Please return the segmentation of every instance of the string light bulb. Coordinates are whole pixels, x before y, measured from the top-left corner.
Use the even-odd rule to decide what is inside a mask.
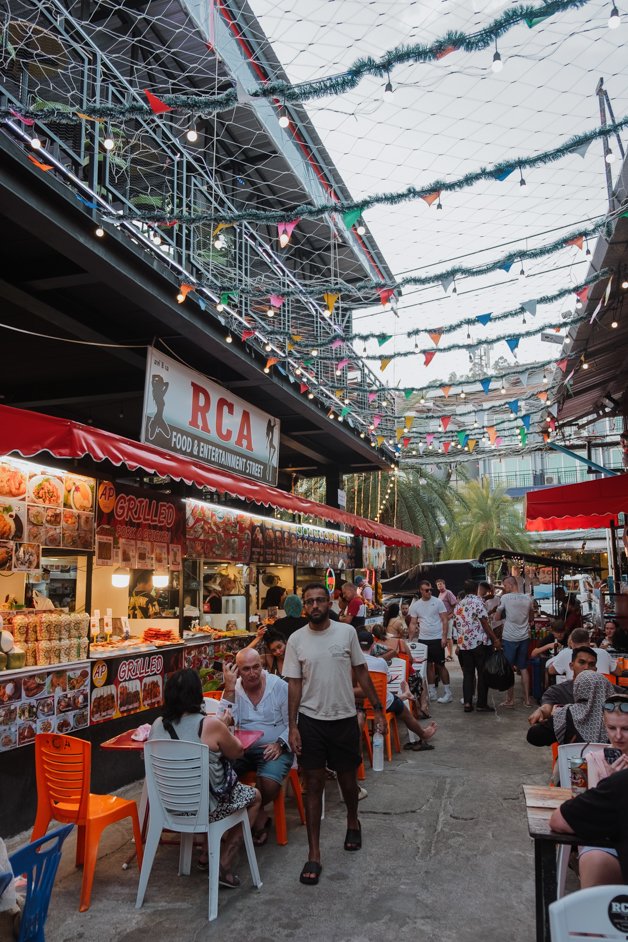
[[[356,230],[358,235],[363,236],[366,232],[366,228],[363,222],[361,221],[360,221],[357,226]]]
[[[266,352],[270,352],[272,350],[272,346],[270,342],[267,342],[265,345],[265,350]]]
[[[31,139],[30,143],[32,148],[36,150],[40,149],[42,147],[42,143],[41,139],[37,136],[35,136]]]
[[[227,344],[231,344],[233,342],[233,338],[231,333],[229,332],[226,337],[225,339]]]
[[[607,164],[611,164],[616,160],[615,155],[613,151],[607,146],[605,153],[605,160]]]
[[[500,391],[501,391],[502,394],[504,394],[506,393],[506,389],[504,383],[502,382]]]
[[[288,115],[284,111],[280,116],[278,121],[279,125],[282,129],[287,129],[290,124],[290,120]]]
[[[100,238],[104,237],[105,233],[104,229],[101,226],[97,227],[95,231],[95,235],[99,238]]]
[[[610,327],[614,329],[618,327],[618,322],[615,320],[613,320]]]
[[[311,355],[315,357],[318,356],[318,349],[315,348],[311,350]]]
[[[104,138],[103,144],[104,148],[109,152],[113,150],[115,145],[114,139],[112,138],[110,134],[106,134],[108,135]]]
[[[197,142],[198,138],[198,132],[193,124],[186,132],[186,137],[189,143],[193,143]]]
[[[590,367],[589,366],[588,362],[583,359],[582,366],[583,369],[586,370]]]
[[[493,73],[497,74],[501,72],[503,68],[503,62],[499,52],[496,47],[491,66],[491,69]]]
[[[390,73],[388,70],[387,75],[387,81],[384,88],[384,92],[387,93],[392,93],[393,91],[393,86],[391,80]]]
[[[522,169],[523,168],[519,167],[520,173],[520,187],[524,187],[527,185],[526,182],[525,178],[523,176]]]
[[[218,301],[216,305],[216,309],[218,312],[222,312],[224,309],[224,304],[220,301]]]
[[[546,373],[544,370],[543,375],[543,383],[546,384],[548,383],[548,378]]]
[[[609,17],[608,24],[609,29],[613,30],[618,28],[621,24],[621,18],[618,9],[613,1],[611,13]]]

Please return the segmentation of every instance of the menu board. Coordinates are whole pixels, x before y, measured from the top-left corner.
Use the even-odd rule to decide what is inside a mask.
[[[90,550],[94,549],[94,498],[96,481],[91,478],[52,470],[18,460],[3,458],[0,462],[0,572],[37,571],[41,564],[41,547]]]
[[[185,530],[184,502],[172,495],[110,482],[102,481],[98,486],[96,517],[96,565],[124,566],[133,569],[159,569],[180,570]]]
[[[365,568],[370,568],[378,570],[382,570],[386,568],[386,547],[383,542],[365,537],[362,540],[362,566]]]
[[[0,680],[0,753],[33,743],[37,733],[56,733],[66,734],[87,727],[89,722],[90,674],[88,662],[78,662],[70,667],[62,669],[41,669],[28,674],[17,673]]]
[[[94,725],[162,706],[164,682],[169,675],[183,666],[183,651],[180,646],[172,649],[129,656],[122,656],[96,660],[91,663],[91,701],[90,724]]]
[[[297,525],[267,518],[254,517],[227,508],[189,500],[186,504],[186,525],[187,555],[194,558],[235,561],[245,564],[272,563],[305,567],[344,569],[354,567],[354,541],[352,535],[309,525]]]

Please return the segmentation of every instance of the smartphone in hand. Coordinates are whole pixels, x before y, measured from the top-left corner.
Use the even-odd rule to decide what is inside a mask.
[[[611,765],[620,758],[622,754],[621,750],[617,748],[613,747],[604,747],[604,757],[607,763]]]

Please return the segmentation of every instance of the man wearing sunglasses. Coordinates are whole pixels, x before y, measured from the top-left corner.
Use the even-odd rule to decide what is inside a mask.
[[[322,868],[320,860],[320,825],[322,813],[322,798],[327,768],[335,770],[347,809],[347,829],[344,844],[345,851],[358,851],[362,846],[362,837],[358,813],[358,789],[356,771],[361,762],[359,729],[354,694],[353,676],[375,708],[375,730],[382,733],[386,727],[382,709],[368,671],[355,628],[348,624],[330,621],[329,612],[331,601],[325,585],[313,583],[303,589],[303,604],[309,623],[291,635],[286,646],[283,675],[288,682],[289,746],[297,756],[304,774],[306,787],[305,805],[309,850],[308,859],[301,872],[300,881],[306,885],[317,885]]]
[[[554,812],[550,820],[550,828],[560,833],[574,833],[582,838],[583,845],[579,849],[579,869],[582,889],[600,885],[613,885],[628,881],[628,694],[611,695],[604,704],[604,721],[610,745],[604,752],[585,752],[588,764],[590,784],[594,779],[599,785],[564,803]],[[607,848],[594,845],[600,841],[613,844]]]
[[[441,599],[433,595],[431,583],[427,579],[419,583],[420,598],[412,603],[409,610],[411,620],[408,635],[412,641],[418,632],[418,640],[427,646],[428,678],[428,689],[430,701],[437,698],[435,675],[437,671],[443,686],[443,695],[436,701],[444,704],[452,702],[449,673],[445,665],[445,655],[449,625],[449,621],[446,607]]]

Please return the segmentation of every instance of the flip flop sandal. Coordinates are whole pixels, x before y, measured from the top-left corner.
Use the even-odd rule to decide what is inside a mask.
[[[220,870],[219,875],[219,885],[228,888],[237,888],[241,885],[240,878],[235,874],[226,871]]]
[[[418,743],[412,743],[412,750],[417,752],[424,751],[430,751],[434,750],[434,746],[430,743],[422,740]]]
[[[252,832],[253,842],[255,846],[264,846],[268,841],[271,824],[271,819],[268,817],[263,827]]]
[[[319,862],[308,860],[302,870],[299,878],[301,883],[305,885],[311,885],[313,886],[318,884],[320,875],[322,871],[322,866]]]
[[[361,849],[362,845],[361,825],[359,825],[357,829],[348,828],[346,834],[344,844],[344,850],[353,852]]]

